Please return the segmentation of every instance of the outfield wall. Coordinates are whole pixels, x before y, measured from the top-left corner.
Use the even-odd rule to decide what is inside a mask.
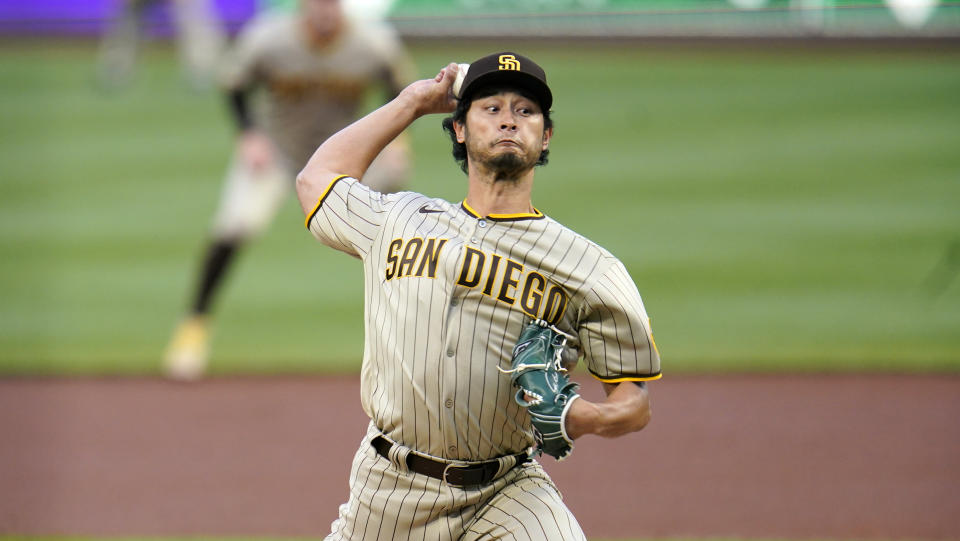
[[[960,1],[940,0],[509,0],[342,0],[348,10],[359,15],[388,18],[404,36],[457,38],[470,37],[721,37],[960,37]],[[11,0],[0,4],[0,35],[95,35],[100,33],[118,11],[119,0]],[[259,9],[290,9],[293,0],[206,0],[228,31],[234,32]],[[170,35],[172,27],[167,2],[158,1],[149,10],[143,26],[154,35]]]
[[[487,0],[462,0],[458,2],[439,0],[400,0],[391,12],[391,19],[401,33],[408,36],[450,37],[527,36],[562,37],[711,37],[715,38],[776,37],[960,37],[960,2],[917,1],[895,0],[885,1],[767,0],[562,0],[555,2]]]

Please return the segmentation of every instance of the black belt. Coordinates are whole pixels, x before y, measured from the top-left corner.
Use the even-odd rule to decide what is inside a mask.
[[[407,456],[406,462],[408,468],[412,471],[441,480],[452,486],[462,487],[466,486],[486,484],[494,480],[500,469],[500,460],[493,460],[463,465],[458,465],[428,458],[411,452]],[[382,436],[377,435],[370,443],[378,454],[389,459],[389,453],[394,444]],[[530,460],[526,452],[513,455],[515,461],[514,468]]]

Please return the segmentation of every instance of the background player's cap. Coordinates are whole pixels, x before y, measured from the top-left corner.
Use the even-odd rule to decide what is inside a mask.
[[[552,94],[546,82],[546,76],[544,70],[529,58],[512,52],[501,52],[492,54],[481,58],[471,63],[461,86],[459,99],[469,99],[472,92],[483,86],[490,84],[504,83],[516,86],[531,92],[538,102],[544,112],[549,111],[552,104]]]

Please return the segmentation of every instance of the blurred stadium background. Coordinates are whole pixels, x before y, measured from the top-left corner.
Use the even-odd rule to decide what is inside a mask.
[[[347,3],[356,14],[388,18],[405,38],[424,78],[449,61],[468,61],[494,49],[517,49],[544,64],[555,89],[557,133],[549,166],[539,172],[534,200],[540,209],[607,247],[627,264],[645,299],[664,359],[664,373],[747,371],[960,371],[960,2],[927,0],[853,1],[803,0],[520,0],[360,0]],[[158,374],[161,351],[181,311],[231,147],[232,128],[219,95],[185,85],[171,41],[170,10],[160,5],[150,13],[145,46],[130,88],[106,93],[93,84],[99,36],[117,7],[114,0],[8,0],[0,6],[0,374]],[[360,264],[312,242],[292,199],[264,240],[245,253],[218,303],[213,373],[349,371],[358,369],[363,339]],[[461,197],[463,181],[435,118],[414,125],[415,190],[450,199]],[[289,9],[289,1],[217,0],[214,7],[231,35],[258,9]]]
[[[355,14],[388,18],[405,36],[484,37],[498,36],[609,37],[715,36],[720,37],[794,36],[879,37],[957,37],[960,25],[960,2],[942,0],[345,0],[346,7]],[[11,0],[0,6],[0,29],[5,34],[89,34],[99,32],[122,0]],[[228,29],[235,30],[259,9],[290,9],[298,0],[209,0]],[[159,8],[150,20],[155,29],[170,29],[168,8]]]

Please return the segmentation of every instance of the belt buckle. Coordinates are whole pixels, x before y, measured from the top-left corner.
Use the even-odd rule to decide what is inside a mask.
[[[452,482],[447,478],[451,468],[463,468],[455,463],[448,463],[444,468],[442,475],[442,481],[449,486],[462,487],[466,485]]]

